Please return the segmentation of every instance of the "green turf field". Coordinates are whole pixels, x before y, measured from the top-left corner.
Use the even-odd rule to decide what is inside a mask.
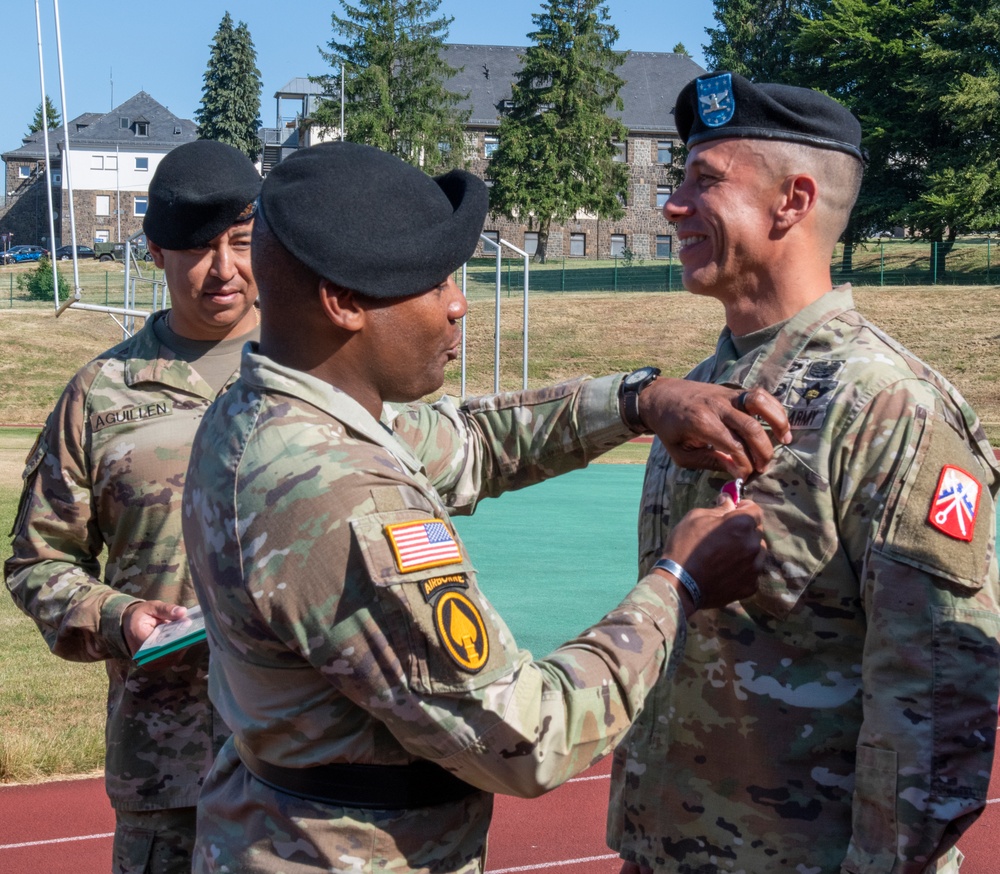
[[[599,464],[526,489],[481,502],[473,517],[453,518],[477,570],[479,584],[512,631],[519,646],[540,657],[602,617],[619,603],[637,578],[636,520],[644,467],[636,464]]]

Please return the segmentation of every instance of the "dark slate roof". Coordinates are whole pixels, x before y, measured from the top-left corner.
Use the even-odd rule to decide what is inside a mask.
[[[197,139],[197,126],[193,121],[177,117],[145,92],[140,92],[107,113],[86,113],[70,120],[70,148],[89,146],[135,148],[140,144],[143,150],[166,151],[178,145]],[[44,158],[44,139],[41,131],[24,138],[22,146],[0,156],[4,161],[37,160]],[[128,117],[131,123],[141,119],[149,123],[149,137],[137,137],[132,129],[121,129],[120,117]],[[63,141],[63,131],[62,127],[49,133],[50,155],[58,158],[58,147]]]
[[[672,112],[677,94],[692,79],[707,71],[687,56],[673,53],[628,52],[625,62],[615,71],[627,82],[620,92],[625,106],[621,113],[614,112],[632,132],[676,132]],[[521,66],[520,56],[527,51],[527,47],[447,44],[443,56],[449,65],[460,70],[448,83],[449,90],[470,96],[460,107],[472,110],[470,125],[493,126],[498,124],[502,102],[511,98],[511,86]]]

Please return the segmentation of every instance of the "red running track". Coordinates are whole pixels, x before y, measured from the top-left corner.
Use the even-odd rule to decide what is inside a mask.
[[[110,869],[113,816],[99,779],[85,779],[21,786],[0,787],[0,872],[7,874],[106,874]],[[496,874],[559,870],[579,874],[616,874],[620,866],[603,841],[610,759],[606,759],[590,771],[542,798],[528,801],[499,796],[490,837],[487,873]],[[1000,845],[1000,775],[994,767],[988,808],[958,844],[967,857],[961,874],[994,874],[997,870],[996,847]]]

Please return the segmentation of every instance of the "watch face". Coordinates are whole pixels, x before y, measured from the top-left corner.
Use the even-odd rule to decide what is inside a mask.
[[[660,373],[659,369],[651,366],[647,366],[634,371],[626,376],[623,381],[626,388],[630,388],[643,385],[649,381]]]

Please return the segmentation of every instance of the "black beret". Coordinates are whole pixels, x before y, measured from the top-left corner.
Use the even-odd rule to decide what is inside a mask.
[[[862,160],[860,123],[848,110],[832,98],[812,89],[769,83],[755,84],[735,73],[717,72],[694,79],[681,90],[675,106],[675,122],[680,135],[688,147],[715,139],[732,138],[776,139],[844,152]]]
[[[201,139],[173,148],[159,163],[150,184],[147,211],[143,221],[143,229],[149,239],[162,248],[180,250],[203,246],[235,223],[252,219],[261,185],[260,175],[248,157],[233,146],[216,141]]]
[[[398,158],[372,147],[348,142],[329,142],[301,149],[277,165],[264,180],[260,201],[261,214],[273,233],[296,258],[318,274],[336,284],[368,296],[390,298],[411,295],[433,288],[469,259],[475,249],[488,211],[488,190],[484,182],[467,171],[458,170],[433,178]]]

